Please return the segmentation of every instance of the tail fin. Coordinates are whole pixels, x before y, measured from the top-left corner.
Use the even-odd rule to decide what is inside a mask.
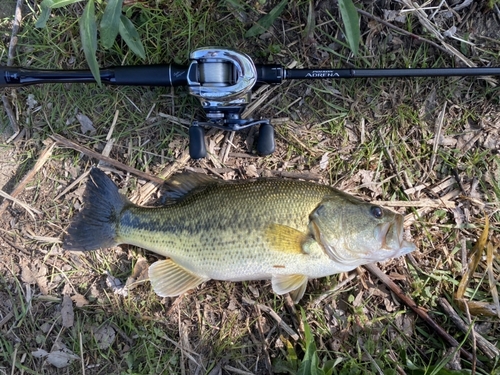
[[[63,242],[63,248],[67,250],[87,251],[102,248],[111,247],[117,244],[116,239],[116,226],[119,219],[119,215],[123,208],[128,204],[128,200],[120,194],[117,187],[105,173],[97,168],[93,168],[90,172],[90,177],[87,182],[86,190],[83,196],[84,202],[84,207],[67,229],[67,233]]]

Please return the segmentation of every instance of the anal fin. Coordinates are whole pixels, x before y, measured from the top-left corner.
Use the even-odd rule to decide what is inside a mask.
[[[203,282],[209,280],[208,278],[197,275],[177,264],[171,259],[156,261],[150,266],[148,271],[150,280],[154,291],[161,297],[171,297],[180,295],[189,290],[194,288]]]
[[[298,274],[293,274],[291,275],[277,275],[273,276],[271,281],[273,290],[275,293],[281,295],[286,293],[290,293],[291,297],[296,304],[303,296],[307,286],[308,277],[304,275]]]

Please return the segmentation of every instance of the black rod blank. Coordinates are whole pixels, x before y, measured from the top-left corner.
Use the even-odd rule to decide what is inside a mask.
[[[280,84],[283,80],[294,79],[328,79],[421,77],[480,76],[500,76],[500,67],[458,68],[419,68],[383,69],[285,69],[277,65],[256,65],[257,71],[257,84]],[[188,79],[189,67],[169,64],[151,65],[123,66],[105,68],[100,70],[100,77],[102,82],[109,85],[162,86],[188,86]],[[95,82],[93,75],[89,70],[47,70],[0,66],[0,87],[15,87],[46,83],[91,83]]]
[[[286,69],[284,72],[284,79],[324,79],[347,78],[384,78],[407,77],[431,77],[468,76],[493,76],[500,75],[500,67],[488,67],[484,68],[412,68],[390,69],[325,69]]]

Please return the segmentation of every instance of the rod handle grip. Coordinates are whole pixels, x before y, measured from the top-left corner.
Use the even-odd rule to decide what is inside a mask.
[[[114,72],[114,81],[109,83],[116,85],[152,86],[185,86],[188,84],[187,79],[188,67],[172,64],[160,64],[156,65],[126,66],[119,66],[111,68]]]

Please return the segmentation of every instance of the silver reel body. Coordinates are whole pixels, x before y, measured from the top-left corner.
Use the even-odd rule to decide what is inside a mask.
[[[241,119],[241,114],[251,99],[251,92],[257,81],[257,69],[251,58],[244,53],[225,48],[211,47],[205,47],[193,51],[190,55],[190,63],[187,75],[189,93],[199,99],[206,115],[207,122],[193,122],[190,128],[190,154],[192,158],[198,159],[206,156],[206,151],[203,127],[214,127],[225,130],[234,131],[261,124],[257,148],[260,155],[269,155],[275,150],[274,139],[274,130],[268,120]]]

